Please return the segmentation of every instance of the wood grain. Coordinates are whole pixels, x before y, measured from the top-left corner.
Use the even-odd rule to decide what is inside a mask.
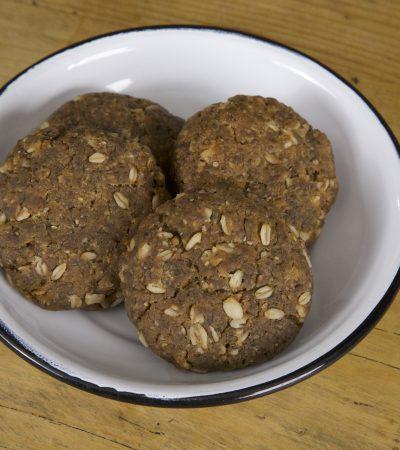
[[[195,410],[169,410],[129,405],[91,395],[58,382],[25,363],[4,346],[0,345],[0,449],[151,449],[155,448],[178,449],[288,449],[400,449],[400,303],[398,297],[386,315],[371,334],[349,354],[330,368],[298,385],[273,395],[237,405]],[[124,0],[103,1],[93,0],[1,0],[0,5],[0,84],[43,56],[75,41],[122,28],[159,24],[189,23],[228,27],[259,34],[292,46],[313,56],[340,73],[362,91],[382,113],[395,133],[399,136],[400,86],[400,2],[385,0],[351,1],[309,0],[233,1],[159,0],[138,1]]]

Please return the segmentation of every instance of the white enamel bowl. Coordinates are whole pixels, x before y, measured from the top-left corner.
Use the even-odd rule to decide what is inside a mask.
[[[213,102],[222,101],[237,93],[272,96],[292,106],[314,126],[326,132],[333,145],[340,191],[319,240],[311,251],[314,272],[315,292],[311,313],[298,337],[285,351],[269,362],[233,372],[204,374],[186,373],[161,360],[138,343],[135,330],[126,317],[123,308],[104,312],[46,312],[29,303],[7,284],[4,278],[0,278],[0,331],[2,340],[23,357],[50,374],[68,383],[95,393],[137,403],[170,406],[216,405],[250,398],[275,391],[299,381],[322,369],[344,354],[370,330],[391,302],[399,285],[400,239],[400,179],[399,148],[393,135],[383,120],[371,105],[339,76],[306,56],[276,43],[231,31],[188,27],[155,27],[120,32],[77,44],[44,59],[10,81],[0,92],[0,147],[3,159],[19,138],[33,129],[62,103],[79,93],[104,90],[127,93],[156,100],[175,114],[185,117]]]

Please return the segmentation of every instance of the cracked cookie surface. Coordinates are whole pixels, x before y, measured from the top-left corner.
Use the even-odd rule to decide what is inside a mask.
[[[129,251],[123,258],[120,272],[121,284],[128,316],[137,327],[141,342],[163,358],[182,368],[195,371],[230,370],[270,359],[288,345],[298,333],[311,305],[312,281],[309,263],[304,243],[294,235],[277,213],[258,206],[230,187],[218,185],[205,191],[182,194],[158,207],[156,211],[144,219],[137,229]]]
[[[225,102],[214,104],[197,113],[187,120],[178,137],[173,156],[173,170],[178,188],[182,191],[203,187],[218,180],[224,180],[235,184],[246,192],[251,192],[267,204],[273,203],[283,214],[295,233],[309,245],[316,240],[324,223],[324,219],[335,199],[338,188],[331,145],[325,134],[313,128],[291,108],[272,98],[238,95]]]
[[[73,100],[66,103],[56,110],[46,121],[51,125],[61,125],[66,127],[82,125],[120,133],[127,137],[138,138],[140,142],[148,146],[152,151],[159,165],[167,175],[169,171],[169,165],[170,153],[183,123],[182,119],[171,114],[164,108],[158,104],[146,99],[131,97],[131,96],[107,92],[82,94]]]
[[[134,139],[120,137],[116,134],[84,127],[68,128],[49,126],[30,135],[19,141],[0,169],[0,261],[11,283],[28,298],[43,308],[55,310],[75,308],[88,309],[107,308],[120,302],[121,298],[117,267],[119,255],[127,243],[126,235],[133,222],[137,221],[168,197],[164,185],[163,176],[148,148]]]

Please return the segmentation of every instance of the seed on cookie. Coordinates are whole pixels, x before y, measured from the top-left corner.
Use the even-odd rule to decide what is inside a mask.
[[[227,316],[232,319],[242,319],[243,317],[243,310],[241,304],[234,297],[230,297],[223,301],[223,308]]]
[[[266,285],[259,288],[255,291],[255,298],[258,299],[266,299],[270,297],[273,293],[274,289],[271,287],[267,285]]]
[[[99,304],[103,302],[105,299],[105,294],[93,293],[86,293],[84,299],[86,304],[89,305]]]
[[[271,236],[271,227],[267,223],[263,223],[260,230],[260,237],[261,241],[264,246],[268,246],[270,244]]]
[[[299,304],[301,305],[305,305],[309,303],[311,299],[311,293],[308,291],[305,292],[299,296],[298,301]]]
[[[16,217],[16,221],[20,222],[30,217],[31,215],[27,208],[26,207],[22,207],[18,213],[17,213]]]
[[[227,235],[230,235],[230,229],[229,229],[225,215],[221,215],[220,222],[221,227],[223,232]]]
[[[276,308],[271,308],[265,311],[265,317],[271,320],[281,320],[284,316],[285,315],[284,311],[281,310]]]
[[[90,155],[88,159],[90,163],[99,164],[103,163],[107,158],[105,154],[98,152],[96,152],[91,155]]]
[[[60,279],[63,275],[65,272],[67,268],[67,264],[66,263],[62,263],[54,268],[51,275],[51,279],[52,281],[56,281]]]
[[[91,261],[95,260],[97,256],[95,252],[89,251],[85,252],[83,252],[80,257],[83,261]]]
[[[164,313],[169,316],[173,317],[177,317],[180,315],[180,311],[178,306],[176,305],[170,305],[172,306],[164,310]]]
[[[237,291],[240,287],[242,283],[243,279],[243,271],[241,270],[237,270],[232,274],[230,278],[229,283],[230,288],[234,291]]]
[[[202,237],[202,233],[200,232],[196,232],[198,233],[193,234],[185,246],[185,250],[189,251],[190,250],[194,247],[201,242]]]
[[[137,180],[138,176],[138,172],[136,167],[134,166],[132,166],[129,171],[129,175],[128,177],[130,184],[134,184]]]
[[[115,192],[113,195],[115,201],[118,206],[122,209],[128,209],[129,207],[129,200],[125,195],[120,192]]]
[[[147,284],[146,289],[152,293],[157,294],[162,294],[166,292],[166,291],[162,284],[160,283],[153,282]]]

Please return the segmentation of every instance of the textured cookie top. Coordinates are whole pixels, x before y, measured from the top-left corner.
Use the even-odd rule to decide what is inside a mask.
[[[142,341],[162,357],[185,369],[205,371],[237,368],[271,358],[289,343],[297,334],[308,311],[311,299],[312,283],[308,257],[303,242],[295,237],[278,215],[249,202],[240,192],[217,185],[215,192],[186,193],[158,207],[156,212],[145,218],[137,230],[129,252],[123,261],[120,274],[127,313],[137,327]]]
[[[330,143],[325,135],[311,126],[289,107],[271,98],[238,95],[229,99],[226,103],[218,103],[210,106],[192,116],[185,124],[178,138],[174,155],[174,169],[176,180],[181,191],[199,188],[218,179],[227,180],[267,201],[274,201],[296,231],[307,243],[311,243],[318,235],[323,223],[324,218],[335,198],[337,191],[337,185],[332,151]]]
[[[2,166],[0,176],[0,261],[13,284],[23,293],[44,308],[55,309],[107,307],[120,298],[117,271],[118,257],[130,226],[148,212],[167,196],[163,183],[163,177],[149,149],[136,140],[121,138],[117,134],[95,130],[85,127],[67,129],[50,126],[21,140]]]
[[[103,93],[90,93],[79,96],[63,105],[49,117],[48,122],[52,125],[61,125],[67,127],[79,125],[83,125],[110,131],[119,132],[129,137],[137,138],[151,149],[158,163],[163,169],[167,170],[169,155],[178,133],[182,126],[183,120],[171,114],[158,104],[146,99],[136,98],[126,95],[105,92]]]

